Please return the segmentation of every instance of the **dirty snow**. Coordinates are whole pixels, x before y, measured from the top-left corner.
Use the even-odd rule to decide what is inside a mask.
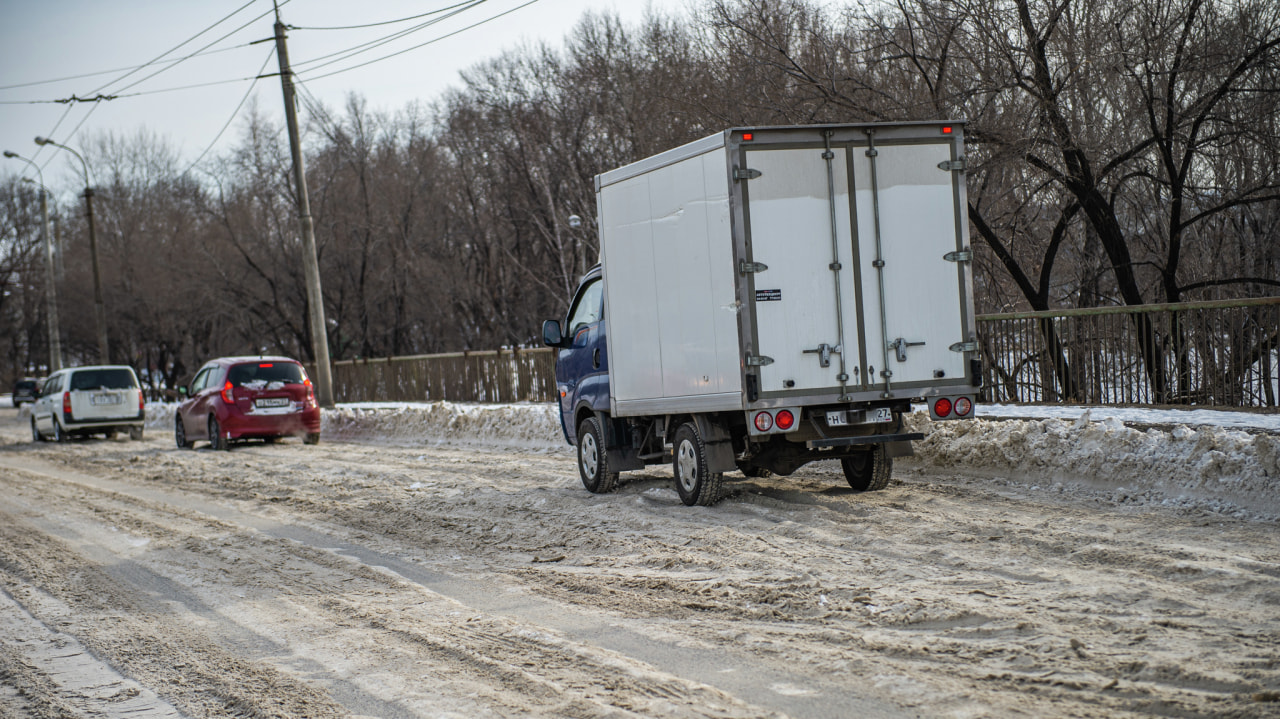
[[[1035,487],[1057,492],[1085,489],[1116,503],[1208,506],[1216,511],[1260,517],[1280,516],[1280,414],[1121,408],[984,405],[973,420],[932,422],[922,408],[908,417],[908,426],[927,435],[915,445],[916,457],[902,464],[933,467],[990,476],[999,481],[1020,481],[1020,477],[1034,477]],[[558,412],[554,404],[476,404],[438,401],[427,403],[349,403],[324,412],[323,434],[329,439],[400,445],[467,446],[498,446],[538,452],[571,454],[562,436]],[[173,405],[148,405],[148,427],[171,428]],[[986,419],[1020,415],[1025,419]]]

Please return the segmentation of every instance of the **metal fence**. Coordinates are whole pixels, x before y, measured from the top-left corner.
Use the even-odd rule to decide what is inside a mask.
[[[1169,405],[1190,405],[1210,407],[1276,407],[1280,391],[1278,341],[1280,330],[1280,297],[1251,300],[1188,303],[987,315],[977,317],[985,370],[983,400],[991,402]]]
[[[494,403],[523,401],[548,402],[555,398],[554,356],[548,348],[487,351],[397,357],[383,359],[340,361],[333,363],[334,396],[337,402],[445,400]]]
[[[1280,298],[1223,302],[1208,302],[986,315],[977,318],[984,369],[983,401],[991,402],[1162,405],[1275,408],[1280,390]],[[554,401],[554,354],[547,348],[473,352],[334,362],[334,398],[340,402],[449,400],[479,402]]]

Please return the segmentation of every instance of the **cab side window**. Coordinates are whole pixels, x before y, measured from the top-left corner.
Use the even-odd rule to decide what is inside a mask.
[[[44,395],[50,395],[60,391],[63,375],[55,375],[45,382],[42,393]]]
[[[583,289],[570,315],[568,325],[569,335],[573,336],[584,327],[598,322],[603,317],[603,282],[597,279]]]

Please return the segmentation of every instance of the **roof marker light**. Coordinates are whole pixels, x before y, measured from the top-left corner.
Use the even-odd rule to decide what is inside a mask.
[[[753,141],[753,133],[746,132],[742,134],[742,141]]]
[[[943,134],[952,134],[953,130],[954,129],[950,126],[942,126],[941,130]]]

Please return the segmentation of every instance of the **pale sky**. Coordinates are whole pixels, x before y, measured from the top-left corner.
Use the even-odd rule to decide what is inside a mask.
[[[33,140],[39,134],[81,150],[89,135],[105,131],[132,134],[144,127],[166,138],[189,163],[210,145],[251,86],[245,81],[131,97],[124,95],[256,76],[270,55],[265,73],[278,72],[272,42],[248,43],[273,37],[272,0],[0,0],[0,103],[120,94],[120,99],[91,104],[37,104],[0,104],[0,148],[14,151],[44,167],[45,181],[56,190],[78,184],[79,166],[64,151],[38,147]],[[685,0],[533,0],[485,0],[476,6],[382,46],[321,68],[319,58],[422,24],[441,15],[361,30],[289,30],[288,50],[292,64],[312,94],[330,107],[341,107],[350,91],[364,95],[372,109],[394,111],[415,100],[427,104],[439,98],[448,87],[460,85],[459,71],[526,42],[546,41],[557,46],[586,10],[615,11],[630,25],[641,20],[648,2],[658,13],[685,14]],[[420,15],[460,4],[461,0],[281,0],[283,22],[299,28],[362,25]],[[134,66],[145,64],[241,8],[238,13],[165,57],[179,59],[213,43],[205,52],[233,48],[186,61],[145,80],[166,64],[162,62],[122,78]],[[252,91],[260,110],[279,119],[282,106],[279,78],[260,79]],[[502,17],[396,57],[328,77],[321,75],[389,55],[509,11]],[[237,118],[223,134],[213,152],[236,143],[242,123]],[[25,162],[0,158],[0,176],[28,172]],[[113,72],[50,83],[42,81],[108,70]]]

